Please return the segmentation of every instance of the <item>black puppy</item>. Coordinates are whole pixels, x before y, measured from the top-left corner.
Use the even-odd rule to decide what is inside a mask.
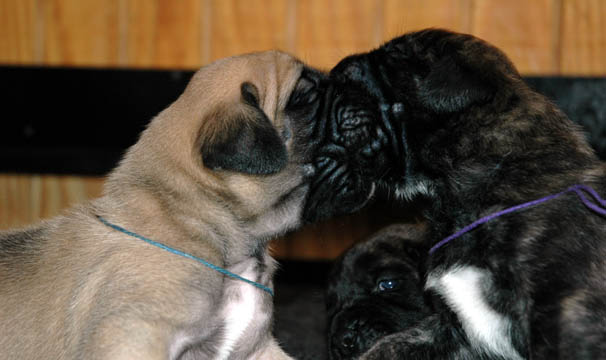
[[[606,359],[606,217],[589,208],[577,194],[592,198],[583,187],[560,193],[575,184],[585,184],[601,194],[606,194],[606,169],[598,160],[577,127],[549,101],[529,88],[503,52],[472,36],[437,30],[426,30],[402,35],[371,52],[347,57],[331,71],[332,87],[329,91],[322,131],[318,131],[324,150],[316,163],[317,175],[309,205],[320,210],[315,216],[322,217],[359,209],[377,189],[386,189],[405,200],[424,196],[432,201],[425,214],[429,227],[427,248],[438,245],[427,258],[424,286],[436,311],[407,333],[386,337],[365,354],[364,359],[408,358],[427,359],[495,358],[500,359]],[[446,243],[441,242],[462,229],[466,232]],[[488,215],[481,225],[466,227]],[[525,203],[541,198],[540,203]],[[497,212],[525,204],[502,213]]]
[[[423,297],[423,285],[419,270],[423,229],[417,225],[407,224],[390,225],[373,235],[367,240],[354,246],[344,253],[335,261],[328,277],[328,284],[326,296],[328,321],[328,338],[329,354],[331,359],[351,359],[360,355],[367,350],[378,340],[387,335],[403,331],[413,326],[430,313]]]

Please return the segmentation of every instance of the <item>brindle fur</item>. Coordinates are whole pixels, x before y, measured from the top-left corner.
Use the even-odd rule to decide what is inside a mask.
[[[343,190],[347,199],[359,199],[349,207],[356,211],[374,187],[385,189],[405,200],[424,197],[431,202],[424,214],[428,222],[427,248],[481,217],[512,206],[559,192],[574,184],[583,183],[606,195],[605,167],[596,157],[578,128],[548,100],[528,87],[505,55],[494,47],[474,37],[441,30],[427,30],[403,35],[368,53],[349,56],[330,71],[332,80],[325,122],[326,134],[317,167],[325,173],[314,187],[322,191]],[[363,359],[482,359],[486,358],[579,359],[606,359],[606,219],[590,210],[572,193],[549,202],[495,219],[449,243],[430,256],[423,257],[426,293],[432,298],[434,314],[406,332],[386,337],[365,355]],[[324,203],[322,217],[347,210]],[[477,294],[467,301],[460,300],[469,290]],[[478,304],[477,308],[469,308],[470,300]],[[497,320],[482,323],[489,316]]]

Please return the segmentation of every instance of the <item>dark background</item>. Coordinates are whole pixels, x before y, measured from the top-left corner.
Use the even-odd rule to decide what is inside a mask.
[[[0,100],[5,118],[0,123],[0,172],[103,175],[115,166],[126,148],[135,143],[139,134],[151,119],[180,95],[192,75],[192,71],[129,70],[111,69],[10,67],[0,67]],[[588,139],[602,158],[606,157],[606,78],[554,77],[529,77],[528,81],[534,88],[550,97],[575,121],[586,128]]]

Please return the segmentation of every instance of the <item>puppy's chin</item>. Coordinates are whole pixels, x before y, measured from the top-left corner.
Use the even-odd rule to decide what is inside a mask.
[[[312,185],[305,204],[303,214],[303,221],[307,223],[313,223],[333,217],[350,214],[359,210],[369,203],[375,193],[376,183],[368,181],[359,176],[355,176],[341,168],[327,170],[325,174],[320,176]]]

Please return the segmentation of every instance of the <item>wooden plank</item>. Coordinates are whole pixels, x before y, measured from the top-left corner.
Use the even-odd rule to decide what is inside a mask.
[[[36,61],[35,57],[36,53],[35,0],[0,0],[0,62],[16,64],[23,63],[32,63]]]
[[[556,53],[558,37],[557,32],[559,21],[559,17],[557,0],[537,0],[533,1],[521,0],[495,0],[493,1],[476,1],[473,16],[473,28],[472,33],[479,37],[484,39],[503,50],[515,64],[521,73],[529,75],[542,75],[557,74],[558,70]]]
[[[378,200],[377,202],[355,214],[340,217],[307,226],[300,230],[292,233],[272,243],[272,252],[281,258],[315,260],[326,260],[333,259],[354,244],[367,238],[372,234],[388,225],[396,223],[417,223],[421,220],[419,216],[420,212],[418,205],[408,204],[398,204],[385,200]]]
[[[373,0],[335,0],[331,1],[319,0],[298,0],[296,10],[296,20],[295,52],[298,57],[312,65],[328,69],[335,65],[340,59],[350,54],[362,51],[366,51],[378,45],[381,37],[380,32],[381,3]]]
[[[427,0],[423,1],[413,0],[385,0],[383,19],[383,40],[385,41],[408,32],[432,27],[448,29],[455,31],[467,33],[471,31],[471,18],[472,0]]]
[[[81,177],[77,176],[31,175],[0,174],[0,229],[12,228],[25,225],[60,214],[63,210],[81,202],[100,196],[102,188],[103,179],[99,177]]]
[[[318,224],[310,225],[298,231],[292,233],[272,243],[272,253],[280,258],[301,259],[309,260],[332,259],[336,257],[345,249],[346,249],[356,242],[361,240],[374,231],[374,229],[370,224],[370,220],[366,212],[357,214],[323,222]]]
[[[110,66],[118,64],[119,48],[119,0],[108,0],[104,1],[98,0],[85,1],[77,0],[49,0],[39,2],[41,16],[38,20],[43,22],[43,62],[52,65],[87,66]]]
[[[202,50],[202,5],[200,0],[126,0],[126,60],[127,66],[140,67],[195,69],[201,66],[203,57]]]
[[[250,0],[246,1],[234,0],[211,0],[210,7],[210,61],[225,57],[245,53],[273,49],[279,49],[285,51],[290,51],[293,45],[289,44],[288,31],[288,2],[281,0]]]
[[[561,41],[560,54],[560,72],[567,75],[602,76],[606,76],[606,2],[602,0],[564,0],[562,6]]]

